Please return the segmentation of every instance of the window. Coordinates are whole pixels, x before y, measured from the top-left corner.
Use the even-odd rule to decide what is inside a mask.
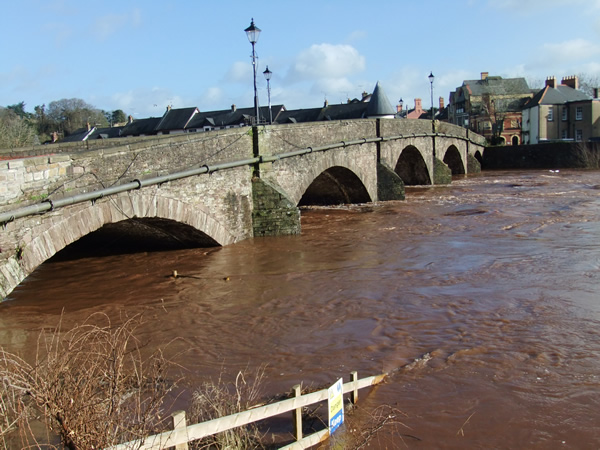
[[[582,141],[583,139],[583,134],[581,129],[577,129],[576,132],[576,141]]]
[[[561,133],[561,138],[564,140],[568,138],[568,133],[566,129],[563,129]]]
[[[579,106],[577,106],[576,109],[576,120],[583,120],[583,107]]]
[[[567,106],[563,106],[562,111],[562,119],[563,121],[567,121],[568,119],[568,108]]]
[[[553,107],[549,107],[548,109],[548,113],[547,120],[550,122],[554,121],[553,120]]]

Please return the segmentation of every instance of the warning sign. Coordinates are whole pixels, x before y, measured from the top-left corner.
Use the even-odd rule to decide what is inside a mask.
[[[330,432],[331,434],[343,423],[344,419],[343,396],[343,380],[341,377],[337,382],[328,389],[329,424]]]

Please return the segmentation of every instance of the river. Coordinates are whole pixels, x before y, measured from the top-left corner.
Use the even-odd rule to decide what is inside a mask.
[[[391,371],[388,382],[361,394],[359,405],[370,410],[388,404],[403,412],[401,427],[385,431],[372,442],[371,448],[600,448],[600,171],[489,172],[456,180],[449,186],[407,189],[407,200],[302,211],[302,235],[252,239],[228,247],[66,258],[43,264],[0,305],[0,345],[26,354],[34,349],[39,330],[47,325],[80,323],[93,312],[103,312],[114,318],[142,313],[146,322],[140,332],[154,347],[179,339],[169,347],[175,353],[185,351],[183,363],[196,381],[266,364],[266,389],[269,393],[286,392],[295,384],[322,386],[354,370],[362,377]]]

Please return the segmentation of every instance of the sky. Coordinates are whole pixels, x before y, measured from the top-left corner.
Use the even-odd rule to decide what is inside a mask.
[[[412,108],[415,98],[422,98],[425,109],[431,106],[432,87],[435,106],[441,96],[447,104],[449,95],[466,80],[479,79],[482,72],[505,78],[524,77],[532,87],[542,87],[547,76],[583,75],[600,78],[600,0],[381,0],[377,1],[337,0],[270,1],[126,0],[95,2],[83,0],[21,0],[4,2],[0,22],[5,36],[0,44],[0,106],[25,102],[25,111],[33,112],[35,106],[66,98],[79,98],[99,109],[110,111],[120,109],[136,118],[161,117],[169,104],[174,108],[197,107],[204,111],[253,106],[252,47],[244,32],[252,20],[262,31],[256,44],[259,105],[268,105],[267,83],[262,73],[268,66],[271,73],[271,103],[291,109],[320,107],[326,99],[331,104],[361,97],[362,92],[371,93],[378,81],[394,106],[401,99]],[[436,76],[432,85],[427,77],[431,72]]]

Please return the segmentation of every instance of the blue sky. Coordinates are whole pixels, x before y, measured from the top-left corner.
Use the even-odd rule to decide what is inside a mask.
[[[196,106],[203,111],[228,108],[233,104],[245,108],[253,105],[251,47],[244,32],[252,17],[262,32],[257,44],[259,104],[267,105],[266,82],[262,74],[267,64],[272,72],[271,93],[272,104],[283,104],[289,109],[317,107],[326,99],[335,104],[371,91],[379,80],[393,105],[402,98],[412,106],[415,98],[423,98],[423,107],[430,107],[429,71],[434,73],[434,99],[447,96],[466,79],[479,79],[481,71],[505,77],[522,77],[541,85],[547,76],[560,77],[579,74],[600,78],[600,0],[381,0],[373,2],[351,0],[257,1],[128,0],[93,2],[82,0],[21,0],[4,3],[1,20],[3,31],[0,68],[0,106],[26,101],[26,110],[32,112],[35,106],[64,98],[80,98],[98,108],[108,110],[121,109],[137,118],[162,115],[167,105],[178,107]]]

